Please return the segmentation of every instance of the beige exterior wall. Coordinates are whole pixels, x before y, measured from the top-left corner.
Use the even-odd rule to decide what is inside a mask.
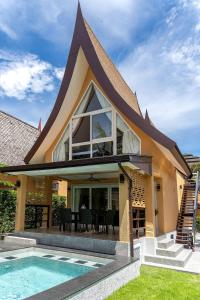
[[[18,177],[17,176],[13,176],[5,174],[0,173],[0,181],[8,181],[13,183],[14,185],[18,179]]]
[[[186,182],[186,181],[182,174],[177,171],[176,173],[177,179],[177,186],[178,202],[178,207],[180,210],[180,207],[182,199],[183,189],[184,185]]]

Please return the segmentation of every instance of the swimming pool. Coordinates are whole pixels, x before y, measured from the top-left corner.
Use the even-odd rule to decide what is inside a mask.
[[[9,255],[0,259],[0,300],[20,300],[36,294],[83,275],[103,265],[104,264],[93,261],[84,260],[81,258],[69,256],[64,255],[64,256],[57,254],[38,252],[31,252],[29,250],[23,258],[23,253]]]

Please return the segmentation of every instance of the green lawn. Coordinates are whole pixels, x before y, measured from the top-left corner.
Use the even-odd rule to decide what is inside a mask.
[[[141,266],[141,276],[134,280],[129,282],[129,283],[120,289],[111,296],[106,299],[109,300],[127,300],[131,299],[136,300],[196,300],[200,299],[200,275],[193,275],[188,273],[178,272],[171,270],[164,269],[151,267],[147,266]]]

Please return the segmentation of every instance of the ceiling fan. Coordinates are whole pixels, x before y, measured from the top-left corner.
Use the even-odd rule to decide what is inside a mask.
[[[94,182],[98,182],[101,180],[94,177],[94,174],[91,173],[88,179],[89,181]]]

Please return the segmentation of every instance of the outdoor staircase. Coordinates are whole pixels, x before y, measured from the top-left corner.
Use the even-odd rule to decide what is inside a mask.
[[[151,265],[164,266],[170,266],[176,268],[184,268],[185,266],[192,254],[192,250],[190,249],[186,249],[185,250],[184,245],[175,243],[174,239],[165,238],[157,242],[157,246],[155,255],[150,255],[148,254],[144,256],[144,260],[145,264]]]
[[[185,248],[189,248],[192,249],[194,244],[195,233],[196,225],[196,217],[198,202],[199,179],[199,175],[198,173],[193,176],[192,180],[188,181],[188,183],[184,185],[181,205],[180,210],[178,217],[177,226],[176,243],[184,245]]]

